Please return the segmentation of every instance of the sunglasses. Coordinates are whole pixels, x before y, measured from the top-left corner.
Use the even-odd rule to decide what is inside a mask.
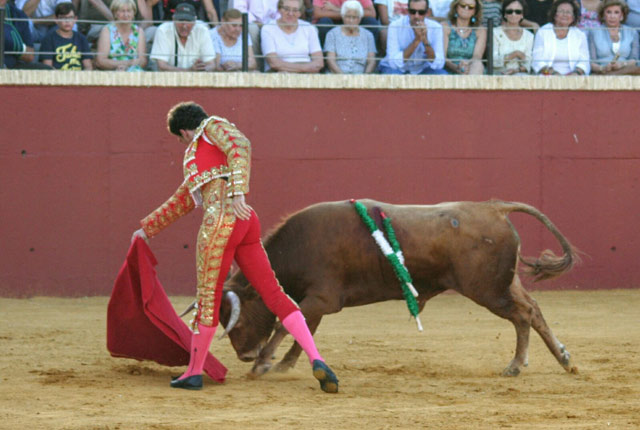
[[[420,10],[409,8],[408,11],[409,15],[413,15],[418,14],[421,16],[425,16],[427,12],[427,10]]]
[[[506,9],[505,11],[505,15],[511,15],[513,14],[520,15],[524,12],[523,11],[522,9]]]
[[[463,9],[469,10],[473,10],[475,9],[475,5],[464,4],[460,4],[457,6]]]

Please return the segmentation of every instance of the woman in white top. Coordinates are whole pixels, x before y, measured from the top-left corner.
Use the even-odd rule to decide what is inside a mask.
[[[493,36],[493,62],[495,74],[502,74],[506,75],[519,74],[525,74],[529,72],[531,65],[531,57],[534,37],[532,33],[525,29],[521,26],[527,7],[525,0],[504,0],[502,7],[502,13],[503,21],[502,26],[495,29]]]
[[[262,26],[261,39],[262,51],[265,56],[267,71],[302,73],[318,73],[324,66],[322,52],[316,28],[307,22],[299,19],[303,6],[302,0],[279,0],[278,6],[281,17],[271,24]]]
[[[535,37],[532,58],[532,67],[534,72],[544,75],[584,75],[590,73],[590,59],[587,39],[585,34],[576,27],[580,17],[580,7],[572,0],[556,0],[549,11],[553,22],[546,24],[540,28]]]
[[[210,33],[216,55],[215,62],[215,70],[220,71],[240,71],[242,68],[242,41],[241,37],[242,31],[242,13],[236,9],[227,9],[224,13],[222,19],[222,23],[218,26],[210,30]],[[256,70],[257,65],[254,53],[252,49],[248,49],[248,70]],[[251,48],[252,44],[251,38],[248,38],[248,47]]]

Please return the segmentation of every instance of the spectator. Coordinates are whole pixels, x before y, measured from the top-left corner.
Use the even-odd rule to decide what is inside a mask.
[[[387,42],[388,27],[392,22],[405,16],[408,14],[408,9],[407,0],[375,0],[375,5],[380,23],[384,27],[380,28],[379,37],[380,46],[384,48]]]
[[[80,23],[80,31],[86,35],[90,43],[96,42],[99,37],[102,30],[106,23],[115,20],[110,8],[112,0],[79,0],[81,3],[79,15]],[[145,31],[145,35],[148,30],[149,34],[145,36],[148,42],[156,28],[151,25],[152,15],[151,10],[145,0],[136,0],[137,12],[134,21],[145,21],[139,24]],[[88,23],[83,21],[99,21],[105,23]]]
[[[73,30],[77,20],[76,8],[73,3],[69,2],[58,3],[55,9],[55,21],[57,28],[51,30],[44,38],[40,47],[40,59],[43,64],[47,65],[59,70],[93,70],[91,51],[86,37],[78,32]]]
[[[342,4],[348,0],[313,0],[314,11],[313,16],[319,31],[320,42],[324,45],[326,34],[332,29],[334,25],[342,24],[341,9]],[[361,25],[372,27],[367,27],[372,33],[377,40],[378,36],[380,23],[376,18],[376,12],[372,0],[358,0],[361,4],[364,11],[364,15],[361,21]]]
[[[577,26],[581,29],[585,29],[588,35],[589,29],[600,27],[600,23],[598,15],[598,10],[601,0],[580,0],[581,12],[580,19]]]
[[[530,0],[528,4],[528,13],[525,14],[525,20],[534,23],[538,26],[533,28],[535,30],[549,22],[549,12],[554,0]]]
[[[482,4],[480,0],[453,0],[450,6],[449,23],[444,28],[444,48],[446,55],[446,69],[452,73],[459,74],[480,75],[484,73],[484,68],[482,60],[486,46],[487,35],[486,28],[479,28],[482,17]]]
[[[196,23],[196,12],[194,6],[188,3],[181,3],[176,7],[172,22],[163,23],[157,29],[151,53],[151,59],[155,60],[159,71],[211,71],[215,70],[215,51],[206,25],[202,23]]]
[[[627,0],[627,4],[629,8],[629,12],[627,18],[625,22],[627,26],[637,29],[640,28],[640,0]]]
[[[96,62],[97,68],[105,70],[130,71],[142,71],[147,65],[145,37],[141,37],[141,28],[132,21],[137,11],[135,0],[113,0],[110,6],[111,12],[115,18],[115,22],[110,23],[102,29],[98,42]]]
[[[35,58],[31,32],[29,28],[28,18],[26,14],[12,3],[7,0],[0,0],[0,8],[5,8],[4,43],[4,66],[10,69],[33,69],[50,68],[48,66],[34,62]]]
[[[196,14],[198,20],[207,21],[215,25],[215,24],[219,22],[219,16],[215,6],[213,0],[162,0],[163,16],[163,21],[172,21],[176,8],[180,4],[185,2],[190,4],[194,7]]]
[[[280,17],[278,10],[278,0],[234,0],[233,7],[243,13],[247,13],[249,24],[249,33],[252,41],[253,51],[258,60],[260,70],[262,70],[262,56],[260,34],[262,26],[273,22]]]
[[[348,0],[343,3],[341,7],[342,26],[334,28],[328,33],[324,49],[327,54],[327,66],[332,73],[341,73],[356,74],[373,72],[376,64],[375,59],[376,50],[373,36],[371,32],[364,28],[360,28],[359,24],[364,12],[361,4],[356,0]]]
[[[221,25],[209,30],[214,49],[217,54],[215,61],[215,69],[223,71],[238,71],[242,69],[242,41],[240,37],[242,33],[242,13],[236,9],[227,9],[223,15]],[[256,60],[252,49],[248,50],[248,70],[256,70],[257,66]],[[251,38],[248,38],[248,44],[251,49],[252,43]]]
[[[387,74],[447,74],[443,68],[445,61],[443,46],[443,32],[442,27],[438,22],[426,18],[428,11],[428,0],[408,0],[408,11],[409,15],[395,21],[389,26],[387,43],[386,56],[380,63],[379,68],[380,73]]]
[[[450,8],[450,4],[452,0],[430,0],[429,4],[431,12],[431,18],[436,20],[439,22],[446,22],[448,14]]]
[[[58,4],[65,2],[69,2],[69,0],[16,0],[15,5],[24,11],[26,15],[36,21],[33,26],[32,33],[34,43],[40,43],[55,24],[55,9]]]
[[[492,21],[495,29],[502,24],[502,0],[483,0],[481,8],[482,18],[481,27],[488,27],[488,22]]]
[[[636,64],[639,58],[639,40],[637,31],[623,24],[628,16],[629,10],[624,0],[604,0],[600,6],[598,12],[599,21],[603,24],[600,28],[591,30],[588,35],[592,73],[601,74],[621,74],[636,73]]]
[[[589,74],[590,68],[588,45],[586,35],[576,27],[580,17],[580,7],[572,0],[556,0],[550,11],[550,17],[553,17],[553,23],[546,24],[539,29],[535,37],[532,58],[532,67],[534,72],[545,75],[582,75]]]
[[[504,0],[502,7],[503,25],[494,30],[493,39],[493,57],[494,73],[508,75],[517,74],[525,74],[529,73],[531,65],[531,57],[534,37],[532,33],[524,29],[521,25],[523,17],[526,12],[527,5],[525,0]]]
[[[324,66],[321,47],[316,28],[307,22],[299,19],[302,11],[303,4],[302,0],[279,0],[278,6],[281,17],[273,24],[263,26],[261,32],[261,42],[266,61],[266,69],[279,72],[310,73],[318,73]]]

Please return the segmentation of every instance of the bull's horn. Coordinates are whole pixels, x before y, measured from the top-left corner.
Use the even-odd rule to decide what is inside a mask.
[[[195,300],[179,315],[181,318],[185,315],[191,311],[196,307],[196,302]]]
[[[220,339],[224,338],[234,327],[239,319],[240,313],[241,303],[239,298],[235,292],[231,291],[227,291],[224,295],[225,299],[229,301],[231,307],[231,311],[229,320],[223,333],[220,337]]]

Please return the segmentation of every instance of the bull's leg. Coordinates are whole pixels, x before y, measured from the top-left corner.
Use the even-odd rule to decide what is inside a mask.
[[[302,351],[302,349],[298,343],[295,341],[291,347],[280,362],[278,362],[274,368],[275,371],[280,372],[285,372],[294,367]],[[321,320],[321,317],[316,319],[306,318],[307,324],[311,333],[314,334]]]
[[[507,291],[496,296],[469,297],[495,314],[512,322],[515,328],[517,337],[515,356],[502,373],[505,376],[516,376],[520,373],[521,369],[527,362],[530,330],[533,311],[533,307],[529,302],[525,296],[526,292],[522,287],[518,276],[515,275],[512,282]]]
[[[566,371],[570,373],[578,373],[578,369],[572,363],[570,354],[562,343],[559,342],[547,324],[537,303],[525,290],[524,292],[525,296],[531,305],[533,309],[532,321],[531,322],[532,326],[541,337],[552,354]]]
[[[255,362],[251,372],[255,376],[259,376],[270,370],[272,366],[271,360],[276,350],[284,338],[288,333],[286,329],[279,323],[275,331],[263,349],[261,350],[259,355]]]

